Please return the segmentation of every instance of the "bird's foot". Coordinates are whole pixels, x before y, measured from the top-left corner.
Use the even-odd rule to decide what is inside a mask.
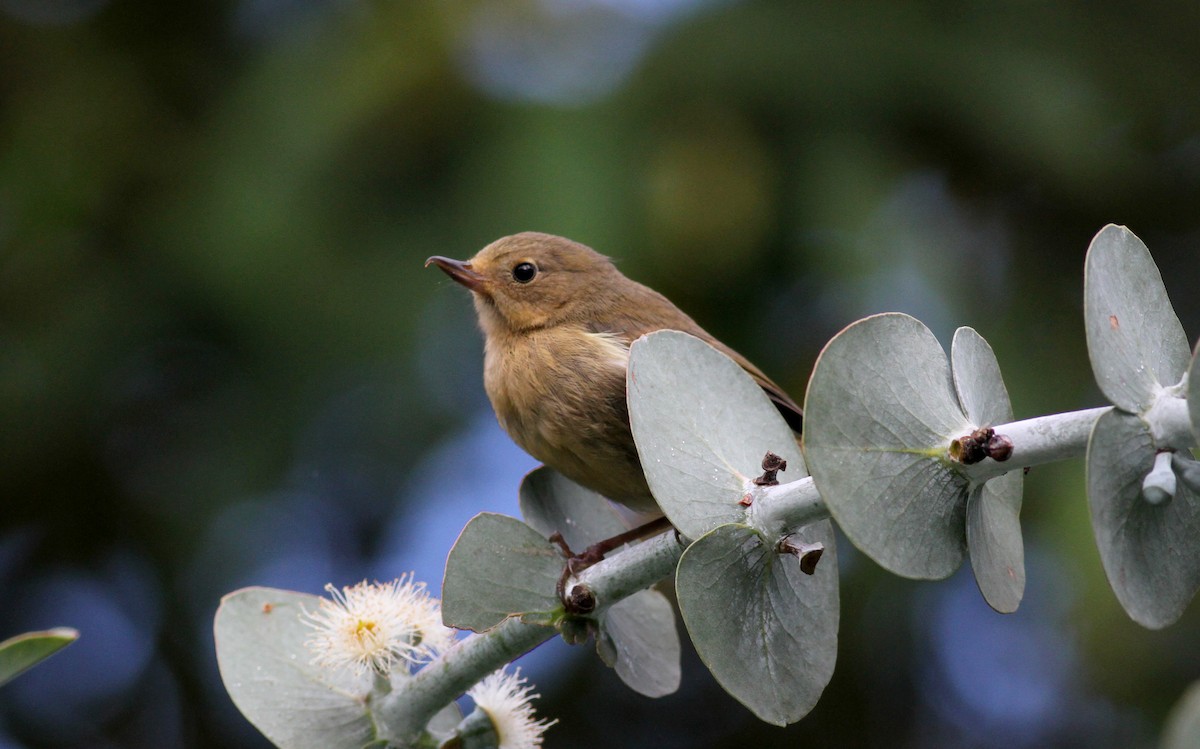
[[[567,580],[603,560],[607,553],[627,544],[659,533],[672,527],[669,521],[664,517],[659,517],[624,533],[594,543],[579,553],[573,552],[561,533],[556,531],[548,539],[559,546],[566,558],[563,572],[556,586],[556,592],[570,613],[574,607],[566,594]]]

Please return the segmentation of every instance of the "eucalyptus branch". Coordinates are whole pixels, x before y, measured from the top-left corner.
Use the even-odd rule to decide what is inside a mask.
[[[750,506],[749,521],[757,528],[765,532],[782,535],[816,521],[829,517],[829,512],[811,476],[806,476],[796,481],[770,486],[756,486],[750,481],[747,490]]]
[[[433,716],[486,676],[555,635],[554,628],[524,622],[515,617],[506,620],[487,632],[467,636],[397,686],[379,703],[377,712],[382,737],[406,747],[414,745]]]
[[[555,635],[555,629],[510,618],[491,630],[466,637],[397,688],[378,705],[382,723],[393,728],[399,740],[412,741],[435,713],[465,692],[473,683]],[[990,460],[966,468],[977,481],[1039,464],[1083,457],[1094,420],[1112,407],[1101,407],[1022,420],[994,426],[995,432],[1008,436],[1013,442],[1012,458],[1004,463]],[[686,546],[675,532],[667,532],[613,554],[568,581],[567,596],[594,596],[598,612],[670,575]],[[752,498],[749,521],[763,532],[784,535],[830,515],[811,476],[799,480],[774,486],[747,485]],[[1172,422],[1183,419],[1175,428],[1186,430],[1186,411],[1172,412]]]
[[[965,468],[971,479],[980,482],[1019,468],[1027,468],[1046,463],[1082,457],[1086,454],[1089,437],[1097,419],[1113,407],[1101,407],[1039,417],[993,426],[995,432],[1006,436],[1012,441],[1013,450],[1010,458],[1004,462],[988,460]],[[1158,399],[1154,408],[1144,416],[1159,449],[1173,451],[1195,446],[1195,437],[1191,430],[1186,401],[1178,397],[1166,396]]]
[[[675,531],[669,531],[617,553],[580,573],[574,584],[568,583],[568,597],[581,586],[587,589],[596,599],[597,611],[601,611],[616,602],[647,588],[671,574],[686,547]]]
[[[384,735],[403,744],[413,744],[434,714],[464,693],[479,680],[555,635],[555,628],[524,622],[513,616],[488,631],[464,638],[395,688],[378,706],[379,721],[385,726]],[[581,573],[577,582],[567,590],[584,585],[604,608],[657,582],[670,574],[684,549],[674,532],[667,532],[617,553]]]
[[[1010,458],[1003,462],[988,460],[962,468],[973,481],[980,482],[1013,471],[1048,463],[1080,458],[1085,455],[1091,430],[1097,418],[1112,408],[1108,406],[1036,417],[993,426],[994,431],[1012,440],[1013,449]],[[830,514],[811,476],[807,476],[797,481],[773,486],[754,486],[748,482],[747,492],[750,496],[750,521],[761,530],[783,535],[815,521],[828,518]],[[1191,446],[1181,443],[1191,438],[1186,403],[1163,410],[1157,429],[1174,437],[1177,447]]]
[[[963,468],[974,481],[981,482],[1016,469],[1023,469],[1047,463],[1083,457],[1086,453],[1088,440],[1096,420],[1113,407],[1108,406],[1036,417],[992,426],[996,434],[1004,435],[1012,441],[1013,449],[1010,458],[1003,462],[988,460]]]

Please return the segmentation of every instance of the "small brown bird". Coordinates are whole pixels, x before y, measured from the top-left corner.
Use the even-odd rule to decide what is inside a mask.
[[[630,343],[641,335],[661,329],[678,330],[697,336],[727,354],[753,376],[797,434],[801,426],[801,409],[752,363],[714,338],[664,296],[624,276],[608,258],[579,243],[555,235],[527,232],[495,240],[467,262],[436,256],[427,259],[471,291],[485,341],[484,385],[502,428],[529,454],[572,480],[634,510],[645,512],[658,510],[643,473],[631,433],[626,398],[626,374]]]

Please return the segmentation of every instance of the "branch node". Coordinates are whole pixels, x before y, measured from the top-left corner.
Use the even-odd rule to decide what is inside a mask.
[[[996,433],[992,427],[980,427],[969,434],[951,441],[949,448],[949,455],[951,459],[966,465],[972,465],[980,462],[989,457],[998,462],[1006,461],[1011,457],[1014,447],[1012,440],[1006,435]]]
[[[764,473],[753,480],[754,484],[760,486],[773,486],[778,485],[777,472],[786,470],[787,465],[786,461],[780,456],[770,451],[768,451],[765,455],[761,464]],[[743,497],[740,503],[744,506],[748,506],[747,497]]]
[[[586,584],[578,583],[571,588],[564,601],[565,612],[572,616],[585,616],[596,610],[597,600],[593,591]]]
[[[1161,505],[1171,500],[1175,495],[1177,488],[1177,478],[1173,469],[1172,462],[1173,451],[1159,451],[1156,455],[1153,467],[1143,479],[1142,490],[1142,495],[1145,500],[1152,505]]]
[[[591,620],[580,618],[567,617],[562,620],[559,625],[559,633],[565,643],[572,646],[586,643],[592,634],[592,624]]]
[[[821,542],[807,543],[799,540],[793,535],[789,534],[780,540],[776,548],[779,553],[788,553],[796,556],[799,560],[801,571],[808,575],[814,574],[818,563],[824,552],[825,548]]]
[[[993,433],[984,446],[985,453],[994,460],[1000,462],[1006,461],[1011,457],[1014,447],[1013,442],[1008,436],[996,433]]]

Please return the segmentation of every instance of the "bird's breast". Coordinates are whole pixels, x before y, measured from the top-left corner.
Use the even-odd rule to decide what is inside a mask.
[[[575,481],[613,499],[636,507],[650,501],[629,426],[625,385],[629,346],[620,336],[591,332],[581,328],[559,327],[503,337],[489,336],[485,352],[485,387],[502,427],[526,452]]]

